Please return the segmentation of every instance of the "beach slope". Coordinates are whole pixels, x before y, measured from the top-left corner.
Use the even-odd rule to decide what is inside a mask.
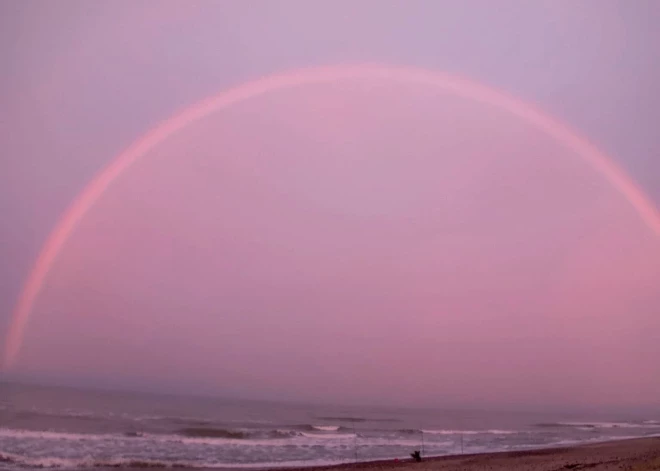
[[[400,461],[382,461],[350,464],[328,467],[306,468],[306,471],[418,471],[452,470],[473,471],[505,471],[547,471],[580,470],[600,471],[619,470],[639,471],[660,470],[660,437],[616,441],[563,448],[468,455],[449,456],[426,459],[419,463],[410,460]]]

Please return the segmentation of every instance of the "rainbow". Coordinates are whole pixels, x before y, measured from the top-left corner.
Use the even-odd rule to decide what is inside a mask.
[[[207,99],[187,109],[156,127],[115,158],[109,165],[98,173],[75,199],[47,239],[25,283],[17,303],[9,326],[1,368],[6,371],[13,366],[20,351],[26,327],[33,307],[51,267],[77,225],[114,181],[130,168],[135,162],[169,137],[205,116],[232,105],[274,91],[310,84],[325,83],[343,79],[359,79],[403,82],[413,85],[436,87],[450,93],[483,103],[493,105],[509,112],[546,133],[570,149],[587,162],[611,184],[630,204],[632,208],[655,235],[660,237],[660,214],[643,192],[614,162],[586,140],[560,122],[537,110],[533,106],[502,92],[466,79],[442,73],[415,68],[373,65],[346,65],[305,69],[271,76],[246,83]]]

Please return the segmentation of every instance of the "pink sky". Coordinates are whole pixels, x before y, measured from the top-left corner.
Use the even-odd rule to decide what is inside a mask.
[[[37,378],[58,377],[131,387],[321,401],[414,404],[621,405],[658,404],[660,343],[660,242],[622,195],[577,154],[509,112],[425,87],[380,80],[347,80],[273,92],[218,112],[168,139],[118,179],[76,229],[50,273],[30,321],[14,372]],[[22,98],[41,105],[40,121],[31,115],[27,100],[16,107],[14,126],[27,119],[34,139],[12,140],[9,147],[27,158],[10,169],[35,187],[6,186],[17,240],[41,227],[25,258],[37,249],[64,209],[98,168],[144,132],[179,108],[236,83],[290,67],[344,61],[402,62],[420,52],[411,41],[393,57],[371,52],[369,38],[398,16],[393,6],[379,23],[357,8],[366,26],[347,33],[357,47],[329,49],[318,59],[286,53],[317,25],[325,25],[316,41],[331,40],[336,11],[325,20],[292,3],[283,9],[307,26],[285,41],[287,18],[275,18],[277,43],[266,35],[245,39],[241,51],[226,46],[244,37],[227,24],[213,28],[211,4],[185,8],[171,4],[156,15],[142,6],[129,15],[119,6],[81,14],[70,41],[62,31],[66,18],[50,23],[28,11],[23,17],[50,25],[27,37],[41,47],[27,48],[25,71],[54,71],[52,80],[38,80]],[[431,69],[455,71],[538,103],[575,127],[570,106],[553,103],[553,95],[580,101],[581,93],[561,90],[590,76],[576,65],[571,76],[547,69],[505,74],[519,62],[506,56],[486,74],[478,72],[489,56],[468,43],[442,51],[483,58],[470,69],[465,58],[430,63],[433,46],[462,36],[442,29],[426,40],[426,58],[407,61]],[[528,11],[529,23],[501,14],[490,23],[456,6],[434,7],[427,5],[436,15],[446,14],[477,31],[480,24],[503,44],[518,44],[506,34],[511,23],[524,31],[546,14],[559,21],[557,37],[577,37],[590,14],[551,1]],[[609,152],[620,148],[633,155],[648,118],[630,125],[637,112],[629,110],[610,142],[602,113],[616,111],[620,90],[607,82],[594,82],[612,101],[609,106],[592,103],[594,122],[574,111],[589,138]],[[609,32],[599,44],[581,46],[593,63],[607,70],[600,50],[617,51],[629,28],[610,1],[598,23]],[[221,87],[207,70],[214,38],[235,61]],[[546,60],[574,55],[575,65],[584,59],[567,44],[547,42]],[[172,40],[178,27],[192,33],[198,22],[207,29],[199,43]],[[248,18],[255,30],[265,18],[251,16],[237,3],[222,13]],[[60,33],[50,56],[41,38]],[[531,61],[544,47],[542,34],[526,57]],[[87,68],[95,71],[96,89],[84,86]],[[121,60],[112,55],[123,37],[127,51]],[[619,156],[618,163],[625,168],[645,165]],[[168,59],[190,73],[167,70]]]
[[[660,263],[657,238],[618,193],[579,156],[509,113],[426,87],[357,79],[274,92],[213,115],[168,140],[121,177],[83,221],[53,269],[28,330],[19,368],[163,382],[177,380],[193,389],[285,393],[304,399],[415,402],[501,401],[652,402],[660,390],[656,369],[657,283]]]

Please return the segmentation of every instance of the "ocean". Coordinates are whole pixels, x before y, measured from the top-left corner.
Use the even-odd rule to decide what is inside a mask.
[[[660,417],[592,415],[588,417],[572,414],[461,410],[328,406],[117,392],[0,383],[0,469],[10,470],[44,468],[70,469],[108,466],[141,467],[152,465],[235,469],[309,466],[381,459],[406,458],[417,449],[425,456],[539,448],[645,436],[660,435]]]

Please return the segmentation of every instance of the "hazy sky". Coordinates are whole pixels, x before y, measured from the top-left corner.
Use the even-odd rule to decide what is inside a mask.
[[[660,405],[660,242],[622,195],[575,152],[509,112],[434,88],[386,80],[353,79],[276,91],[217,112],[166,140],[117,180],[81,222],[54,264],[33,312],[13,374],[94,384],[265,397],[408,404],[536,404]],[[418,67],[458,75],[506,92],[542,109],[588,138],[631,176],[657,207],[660,203],[660,94],[659,3],[654,1],[237,1],[220,2],[3,2],[0,6],[0,130],[0,338],[5,337],[16,300],[41,247],[60,216],[96,173],[145,132],[186,107],[243,82],[302,67],[363,62]]]

